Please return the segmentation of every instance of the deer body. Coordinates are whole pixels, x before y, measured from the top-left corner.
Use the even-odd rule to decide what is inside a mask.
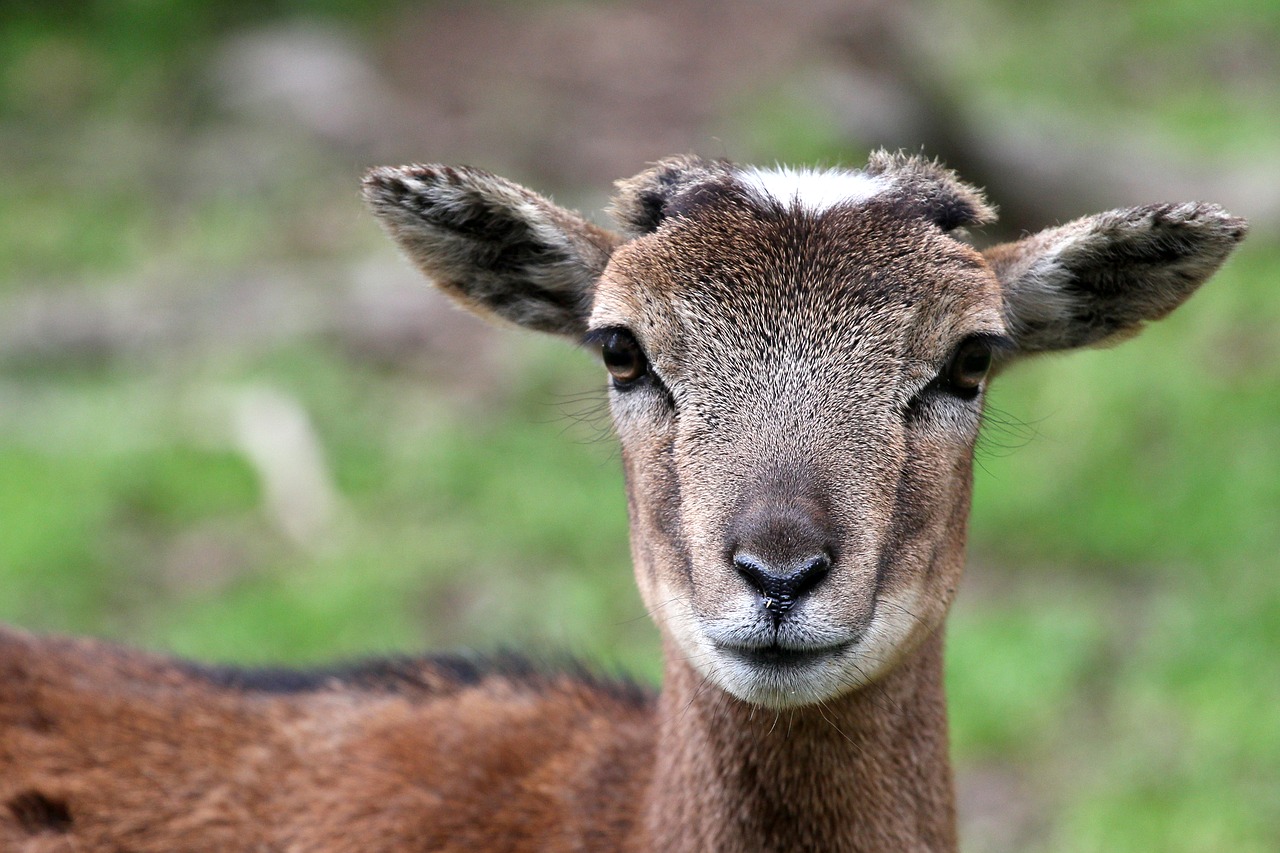
[[[613,234],[521,187],[478,170],[428,166],[373,170],[365,196],[390,234],[436,285],[470,309],[599,347],[610,376],[611,410],[622,447],[637,585],[663,636],[666,669],[660,697],[578,676],[541,674],[511,660],[488,670],[454,658],[381,663],[343,672],[301,674],[212,670],[94,644],[0,632],[0,847],[7,850],[300,850],[947,851],[957,847],[942,679],[942,626],[962,572],[974,448],[988,377],[1021,356],[1109,342],[1134,333],[1183,302],[1244,236],[1245,223],[1208,204],[1154,205],[1093,216],[981,253],[956,238],[957,229],[993,218],[981,194],[932,162],[880,153],[861,171],[764,171],[688,157],[667,159],[618,186]]]

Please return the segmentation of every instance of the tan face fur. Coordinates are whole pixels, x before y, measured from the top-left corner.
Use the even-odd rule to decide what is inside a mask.
[[[644,599],[667,636],[707,678],[741,699],[777,708],[820,701],[870,682],[941,623],[960,577],[972,457],[981,415],[981,394],[968,399],[924,389],[944,370],[958,345],[976,335],[1003,336],[1000,287],[979,254],[923,220],[899,215],[892,200],[872,198],[817,210],[731,192],[619,248],[598,285],[590,321],[591,330],[627,329],[649,357],[649,376],[610,394],[627,477],[636,570]],[[817,552],[831,561],[823,579],[780,614],[766,607],[767,596],[736,569],[734,556],[746,551],[775,571]]]

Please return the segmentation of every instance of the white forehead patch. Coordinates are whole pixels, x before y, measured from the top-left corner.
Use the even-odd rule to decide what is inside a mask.
[[[864,202],[888,188],[888,183],[881,177],[873,177],[861,172],[844,170],[797,169],[786,167],[767,169],[751,167],[735,171],[735,178],[749,191],[762,200],[800,208],[812,213],[820,213],[841,205],[851,205]]]

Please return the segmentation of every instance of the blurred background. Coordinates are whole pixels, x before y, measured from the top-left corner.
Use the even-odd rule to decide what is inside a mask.
[[[308,661],[432,647],[571,649],[602,667],[658,680],[657,638],[632,587],[621,480],[605,413],[602,374],[587,354],[532,335],[487,327],[444,305],[407,267],[359,204],[358,179],[368,165],[417,161],[471,162],[593,213],[605,205],[611,182],[666,154],[690,151],[744,161],[861,165],[871,146],[925,150],[987,188],[1003,220],[974,238],[986,243],[1106,208],[1162,200],[1211,199],[1252,220],[1253,233],[1225,270],[1180,312],[1120,349],[1038,361],[1000,378],[980,452],[968,575],[950,626],[948,676],[965,848],[974,851],[1273,851],[1280,848],[1280,286],[1280,5],[1270,0],[1165,0],[1161,2],[974,0],[536,2],[9,0],[0,5],[0,618],[38,630],[89,633],[214,661]]]

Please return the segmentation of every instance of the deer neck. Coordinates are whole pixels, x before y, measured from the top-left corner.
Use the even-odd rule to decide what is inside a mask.
[[[877,683],[817,706],[777,712],[747,705],[705,681],[675,649],[668,647],[665,685],[659,709],[656,765],[646,815],[650,849],[665,851],[953,851],[957,848],[952,774],[949,762],[942,674],[942,640],[938,631]]]

